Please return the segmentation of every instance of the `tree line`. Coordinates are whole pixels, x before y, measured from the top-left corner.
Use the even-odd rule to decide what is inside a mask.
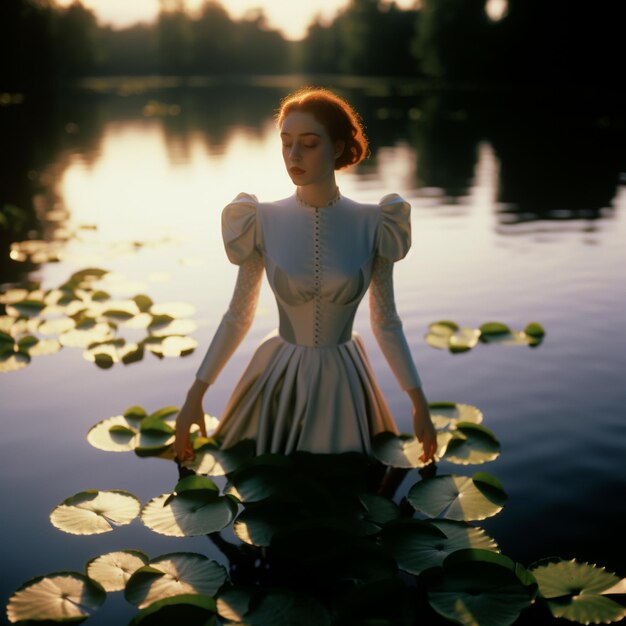
[[[33,88],[54,81],[97,75],[238,75],[303,73],[369,76],[399,76],[439,81],[446,84],[507,83],[533,82],[553,85],[596,84],[611,86],[619,79],[622,64],[620,2],[599,0],[585,9],[565,0],[508,0],[507,10],[499,20],[490,19],[486,9],[488,0],[422,0],[418,9],[401,9],[394,3],[384,3],[379,0],[353,0],[328,24],[316,18],[302,41],[287,41],[280,32],[269,27],[262,10],[234,20],[217,0],[207,0],[198,13],[187,13],[183,0],[162,0],[157,21],[117,30],[99,24],[93,12],[76,0],[64,9],[51,0],[1,0],[0,5],[0,87],[5,90]]]

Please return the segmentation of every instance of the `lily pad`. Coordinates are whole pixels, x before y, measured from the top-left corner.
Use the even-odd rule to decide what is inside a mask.
[[[103,587],[105,591],[109,592],[120,591],[124,589],[132,574],[141,567],[146,566],[150,558],[142,552],[137,550],[126,550],[104,554],[97,557],[88,562],[86,569],[87,574],[90,579],[95,581]]]
[[[210,619],[217,613],[216,601],[210,596],[183,594],[154,602],[139,612],[131,621],[129,626],[161,626],[165,624],[183,624],[187,626],[212,626],[216,622]]]
[[[138,442],[139,436],[139,424],[146,414],[136,413],[131,410],[123,415],[115,416],[111,417],[99,422],[90,429],[87,435],[87,439],[90,444],[96,448],[107,451],[122,452],[130,451],[134,450]]]
[[[197,330],[197,324],[194,320],[188,319],[173,319],[172,321],[156,329],[152,330],[152,335],[156,337],[165,337],[173,335],[187,335]]]
[[[6,311],[8,315],[15,317],[25,317],[30,318],[38,316],[47,305],[42,300],[26,299],[19,302],[15,302],[6,306]]]
[[[194,306],[188,303],[180,302],[167,302],[165,303],[155,304],[151,306],[150,311],[151,315],[168,315],[174,318],[186,318],[195,314],[196,310]]]
[[[30,357],[28,353],[20,351],[16,352],[6,352],[0,353],[0,373],[3,373],[20,370],[27,366],[30,362]]]
[[[303,593],[284,590],[269,590],[259,594],[254,600],[249,611],[244,618],[246,624],[264,626],[295,626],[330,626],[331,622],[330,617],[325,609],[313,598]]]
[[[128,524],[139,515],[141,505],[138,499],[127,491],[118,490],[104,491],[91,490],[78,493],[64,501],[53,510],[50,516],[51,523],[58,529],[71,534],[84,535],[98,534],[112,531],[114,527]]]
[[[428,332],[425,336],[425,341],[433,347],[440,349],[447,349],[453,352],[465,352],[477,345],[481,333],[477,329],[466,327],[459,327],[456,323],[446,320],[430,324]]]
[[[231,523],[237,513],[237,505],[229,496],[220,496],[217,488],[187,489],[180,493],[164,494],[153,499],[146,504],[141,513],[141,518],[144,524],[153,531],[163,535],[180,537],[203,535],[218,531]]]
[[[198,345],[197,341],[191,337],[175,336],[167,336],[165,337],[151,337],[145,341],[145,347],[157,356],[170,357],[174,357],[185,356],[193,352]]]
[[[423,522],[416,520],[403,520],[398,523],[388,524],[383,530],[381,535],[383,548],[395,558],[400,568],[408,572],[416,575],[433,567],[441,567],[445,558],[454,552],[461,549],[474,548],[498,551],[497,544],[481,529],[462,522],[458,522],[447,520],[434,520],[430,522]]]
[[[213,476],[223,476],[236,470],[246,461],[254,457],[255,451],[254,443],[251,439],[243,440],[229,449],[222,449],[211,440],[199,437],[194,440],[194,458],[184,464],[187,467],[199,474]],[[219,422],[217,418],[205,414],[205,422],[207,434],[214,430]]]
[[[7,608],[7,616],[11,623],[31,621],[50,621],[80,623],[100,608],[105,599],[106,595],[103,589],[83,574],[76,572],[58,572],[35,578],[23,585],[11,596]]]
[[[549,558],[535,563],[529,568],[539,584],[539,593],[544,598],[553,616],[584,624],[612,623],[626,617],[626,581],[598,566],[578,561],[555,558]]]
[[[452,463],[464,465],[473,464],[480,464],[494,460],[500,455],[500,444],[492,432],[482,425],[469,422],[459,422],[451,433],[452,437],[449,442],[443,458]]]
[[[497,514],[503,507],[507,497],[502,486],[495,477],[485,472],[478,472],[472,477],[449,475],[444,475],[426,479],[418,482],[412,486],[407,495],[408,500],[415,509],[432,518],[439,517],[446,519],[461,521],[482,520]]]
[[[75,321],[67,316],[63,318],[59,318],[44,320],[38,327],[38,332],[44,335],[57,335],[72,330],[75,326]]]
[[[449,402],[438,402],[429,404],[430,412],[433,424],[437,430],[454,430],[459,422],[469,422],[479,424],[483,422],[483,413],[476,407],[471,405]]]
[[[489,551],[469,549],[455,552],[444,560],[442,576],[433,576],[430,582],[428,592],[428,602],[439,614],[455,623],[467,626],[509,626],[517,620],[521,611],[533,602],[536,592],[536,584],[524,569],[513,563],[508,557]]]
[[[29,348],[28,352],[30,356],[47,356],[58,352],[63,348],[59,341],[52,339],[41,339],[33,346]]]
[[[138,569],[131,577],[126,586],[124,595],[127,601],[141,609],[163,599],[187,594],[207,596],[214,596],[225,581],[227,576],[224,567],[200,554],[180,552],[163,555],[150,561],[149,565]]]
[[[415,436],[404,434],[397,435],[390,432],[385,432],[375,435],[372,446],[372,454],[382,463],[391,467],[411,469],[412,468],[422,468],[425,464],[420,457],[423,453],[423,446]],[[444,432],[438,432],[437,436],[438,448],[434,458],[437,459],[444,453],[451,437],[450,433]]]
[[[90,327],[86,327],[82,328],[78,327],[64,333],[59,336],[59,340],[63,346],[70,347],[74,347],[87,348],[90,344],[103,342],[114,339],[114,335],[109,324],[103,322],[99,322]]]
[[[237,518],[233,526],[233,530],[236,536],[247,544],[258,546],[270,546],[272,539],[276,533],[288,527],[293,524],[293,503],[270,499],[248,505]]]

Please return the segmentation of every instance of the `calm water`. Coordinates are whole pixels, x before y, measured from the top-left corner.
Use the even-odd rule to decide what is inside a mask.
[[[374,153],[366,164],[338,178],[343,195],[371,202],[394,190],[412,202],[414,239],[411,255],[395,267],[396,300],[429,399],[477,405],[503,445],[500,459],[477,469],[441,464],[439,473],[489,471],[502,480],[510,499],[502,514],[484,523],[506,554],[526,564],[545,556],[579,557],[625,575],[623,523],[626,518],[626,335],[623,318],[626,302],[626,174],[623,119],[609,113],[571,112],[564,116],[556,106],[541,109],[483,98],[427,96],[372,86],[347,91],[365,117]],[[15,204],[37,208],[30,218],[31,236],[60,240],[59,262],[26,265],[2,259],[0,281],[40,280],[43,288],[55,287],[77,270],[98,265],[116,275],[106,288],[120,298],[147,292],[155,302],[185,301],[196,306],[198,350],[187,358],[159,360],[149,355],[141,363],[101,370],[83,360],[79,349],[67,349],[0,378],[2,405],[1,562],[0,603],[29,578],[60,570],[82,570],[87,559],[111,550],[138,548],[153,556],[172,551],[210,551],[208,540],[159,537],[137,521],[104,536],[78,537],[59,532],[48,522],[49,511],[65,498],[84,489],[127,489],[144,501],[172,489],[177,475],[171,463],[98,451],[88,445],[84,436],[92,424],[138,403],[148,409],[179,405],[230,298],[236,270],[224,257],[219,226],[220,209],[241,190],[269,200],[292,193],[270,116],[285,88],[277,87],[143,91],[138,87],[84,92],[49,106],[0,110],[3,128],[13,132],[14,158],[7,160],[3,179]],[[536,349],[481,344],[466,354],[454,355],[428,347],[423,338],[429,323],[446,318],[471,327],[495,319],[517,330],[536,319],[548,330],[544,343]],[[258,341],[277,324],[271,292],[265,284],[254,327],[206,397],[205,410],[217,416]],[[372,339],[365,300],[354,324],[365,340],[377,375],[401,430],[410,430],[410,407]],[[125,623],[134,610],[114,593],[90,624]],[[168,116],[153,116],[145,107],[152,100],[169,105]]]

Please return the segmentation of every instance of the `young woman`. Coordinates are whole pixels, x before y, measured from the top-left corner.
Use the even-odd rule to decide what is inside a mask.
[[[431,460],[437,448],[436,437],[421,384],[395,307],[392,277],[393,263],[404,257],[410,246],[410,206],[396,194],[387,195],[377,204],[361,204],[339,194],[334,171],[356,164],[366,156],[368,147],[358,115],[347,102],[326,89],[306,88],[284,98],[276,118],[282,141],[283,160],[296,189],[292,196],[273,202],[259,202],[255,196],[242,193],[222,211],[223,236],[228,259],[239,267],[233,298],[209,347],[176,421],[176,455],[181,462],[193,456],[188,432],[195,422],[204,434],[203,396],[251,327],[264,270],[275,296],[279,313],[279,328],[261,343],[241,377],[214,434],[226,449],[244,438],[255,438],[257,453],[307,451],[326,454],[353,451],[370,452],[372,437],[383,431],[399,432],[374,377],[361,337],[351,331],[358,304],[369,287],[372,330],[390,367],[413,404],[413,428],[424,449],[423,460]]]

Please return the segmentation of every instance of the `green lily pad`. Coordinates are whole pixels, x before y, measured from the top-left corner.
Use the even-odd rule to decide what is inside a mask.
[[[529,606],[533,602],[536,592],[536,584],[528,573],[505,556],[489,551],[469,549],[455,552],[444,560],[442,576],[432,576],[428,591],[428,602],[439,614],[455,623],[467,626],[509,626],[517,620],[521,611]]]
[[[30,356],[47,356],[58,352],[63,348],[59,341],[52,339],[41,339],[33,346],[29,348],[28,352]]]
[[[173,318],[185,318],[190,317],[195,314],[196,310],[194,306],[188,303],[180,302],[167,302],[165,303],[155,304],[151,306],[150,313],[157,316],[162,315],[167,315]]]
[[[492,336],[503,335],[511,334],[511,329],[506,325],[502,323],[498,322],[489,322],[482,324],[479,328],[482,337],[488,336]]]
[[[418,482],[411,487],[407,495],[408,500],[415,509],[432,518],[438,517],[460,521],[482,520],[497,514],[503,507],[507,497],[502,486],[495,477],[485,472],[478,472],[472,477],[444,475],[426,479]]]
[[[233,526],[233,530],[236,536],[247,544],[258,546],[270,546],[272,539],[276,533],[288,527],[293,524],[293,503],[270,499],[248,505],[238,516]]]
[[[176,335],[180,336],[187,335],[197,330],[197,324],[194,320],[188,319],[173,319],[172,321],[152,331],[152,335],[156,337],[166,337],[172,335]]]
[[[41,300],[26,299],[19,302],[15,302],[6,306],[6,311],[8,315],[15,317],[23,317],[32,318],[37,316],[47,307],[46,303]]]
[[[227,576],[224,567],[200,554],[181,552],[163,555],[150,561],[149,565],[138,569],[131,577],[126,586],[124,595],[127,601],[141,609],[163,599],[183,595],[214,596],[225,581]]]
[[[75,327],[75,321],[67,316],[63,318],[60,318],[44,320],[38,327],[38,332],[44,335],[58,335],[71,330]]]
[[[137,362],[143,360],[145,352],[144,347],[142,344],[129,343],[122,348],[118,350],[119,357],[122,362],[126,365]]]
[[[144,294],[139,294],[132,298],[139,310],[143,313],[147,313],[151,307],[154,303],[150,297]]]
[[[612,623],[626,617],[626,581],[598,566],[578,561],[555,558],[549,558],[534,563],[529,569],[538,582],[540,594],[545,600],[553,616],[584,624]]]
[[[537,339],[542,339],[545,335],[545,330],[543,326],[539,323],[535,322],[531,322],[524,328],[524,332],[528,335]]]
[[[203,535],[218,531],[231,523],[237,513],[237,506],[229,496],[219,496],[219,492],[211,489],[185,491],[179,494],[164,494],[149,501],[144,507],[141,513],[141,518],[144,524],[153,531],[163,535],[180,537]]]
[[[473,548],[498,551],[497,544],[481,529],[462,522],[446,520],[434,520],[428,523],[415,520],[402,520],[401,522],[386,525],[381,534],[383,548],[395,558],[400,568],[408,572],[416,575],[432,567],[441,567],[445,558],[457,550]]]
[[[245,440],[228,449],[221,449],[213,440],[197,437],[194,441],[194,458],[184,463],[184,465],[199,474],[213,476],[222,476],[237,470],[241,465],[254,456],[254,442],[250,440]],[[205,414],[205,423],[208,434],[215,429],[220,421],[213,417]]]
[[[16,352],[4,352],[0,353],[0,373],[3,373],[20,370],[27,366],[30,362],[30,357],[28,353],[21,351]]]
[[[28,289],[18,288],[10,288],[0,294],[0,303],[5,304],[11,304],[22,301],[26,299],[29,293]]]
[[[139,515],[141,505],[138,499],[127,491],[118,490],[104,491],[91,490],[78,493],[64,501],[54,509],[50,515],[50,521],[58,529],[71,534],[84,535],[98,534],[111,531],[114,527],[128,524]]]
[[[433,424],[437,430],[454,430],[459,422],[469,422],[479,424],[483,422],[483,413],[476,407],[471,405],[448,402],[438,402],[429,404],[430,413]]]
[[[149,558],[143,552],[136,550],[126,550],[122,551],[112,552],[98,556],[88,562],[86,567],[87,577],[101,585],[105,591],[109,592],[120,591],[124,589],[132,574],[138,569],[148,564]]]
[[[440,349],[447,349],[453,352],[465,352],[477,345],[481,333],[477,329],[466,327],[459,327],[456,323],[445,320],[430,324],[428,332],[425,336],[425,342],[434,347]]]
[[[139,612],[131,621],[129,626],[161,626],[165,624],[183,624],[187,626],[212,626],[216,622],[210,618],[216,614],[216,602],[213,598],[208,596],[184,594],[154,602]]]
[[[153,336],[146,340],[144,344],[147,349],[158,356],[167,357],[176,357],[185,356],[193,352],[198,345],[197,341],[191,337],[175,336],[158,337]]]
[[[64,347],[74,347],[87,348],[90,344],[97,343],[102,343],[114,339],[114,335],[109,325],[103,322],[99,322],[90,327],[86,327],[80,328],[79,324],[75,329],[67,331],[59,336],[59,340]]]
[[[250,609],[244,618],[246,624],[262,626],[316,626],[330,626],[331,622],[330,617],[325,609],[313,598],[303,593],[284,590],[269,590],[258,594],[254,599]]]
[[[483,425],[467,422],[458,422],[455,429],[452,433],[452,438],[449,442],[443,458],[452,463],[464,465],[473,464],[480,464],[494,460],[500,455],[500,444],[493,433]]]
[[[103,589],[83,574],[76,572],[58,572],[35,578],[22,585],[11,597],[7,606],[7,615],[10,623],[25,622],[50,621],[80,623],[94,613],[104,602],[106,595]]]
[[[239,587],[225,586],[220,592],[217,598],[217,610],[221,618],[235,622],[241,622],[249,610],[250,606],[255,590],[246,589]]]
[[[139,424],[143,417],[131,414],[125,415],[114,416],[97,423],[88,431],[87,440],[92,446],[101,450],[117,452],[133,451],[139,442]]]
[[[151,315],[145,312],[142,312],[137,315],[133,317],[121,322],[121,326],[125,328],[140,329],[147,329],[150,325],[153,319]]]
[[[372,443],[372,454],[382,463],[388,466],[407,469],[424,467],[424,462],[419,458],[423,453],[423,446],[415,436],[406,434],[397,435],[390,432],[383,432],[375,436]],[[438,449],[435,455],[435,460],[438,460],[445,451],[451,436],[448,432],[437,432]]]
[[[382,525],[394,520],[400,516],[400,512],[396,503],[389,499],[379,495],[367,492],[359,495],[359,499],[366,509],[365,518],[377,524]]]

